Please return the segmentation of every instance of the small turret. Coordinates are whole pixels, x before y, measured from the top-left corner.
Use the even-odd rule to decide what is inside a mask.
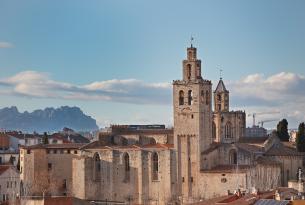
[[[226,88],[222,79],[221,77],[216,88],[214,92],[214,108],[215,112],[225,111],[229,111],[229,92]]]

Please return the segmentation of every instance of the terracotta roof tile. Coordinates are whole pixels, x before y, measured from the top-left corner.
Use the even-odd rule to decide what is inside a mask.
[[[18,171],[15,166],[14,166],[10,164],[3,164],[1,165],[0,166],[0,175],[4,173],[5,171],[9,169],[13,169],[14,171],[18,172]]]
[[[140,147],[143,148],[168,148],[166,149],[174,148],[174,145],[172,144],[162,144],[158,143],[156,144],[150,144],[142,146]]]
[[[268,157],[260,156],[262,157],[258,157],[256,160],[256,161],[258,164],[269,165],[281,165],[281,163],[271,159]]]
[[[46,199],[45,197],[44,204],[45,205],[72,205],[73,203],[73,198],[71,197],[47,197]]]
[[[235,144],[238,148],[248,152],[253,152],[257,153],[259,152],[263,152],[263,147],[256,144],[246,143],[235,143]]]
[[[265,155],[274,156],[304,156],[305,154],[305,153],[299,152],[295,149],[290,148],[285,146],[281,146],[277,147],[278,146],[274,146],[268,150],[265,154]]]
[[[0,175],[1,175],[12,166],[6,165],[0,165]]]

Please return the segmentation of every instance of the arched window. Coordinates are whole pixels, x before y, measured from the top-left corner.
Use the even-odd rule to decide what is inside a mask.
[[[159,167],[158,155],[157,153],[153,153],[152,158],[152,180],[158,180],[158,165]]]
[[[150,139],[150,144],[156,144],[156,140],[153,138]]]
[[[217,100],[220,101],[221,101],[221,94],[218,94],[217,96]]]
[[[192,57],[192,52],[190,50],[188,53],[188,59],[191,59]]]
[[[179,105],[184,105],[184,93],[181,89],[179,92]]]
[[[204,103],[204,91],[202,89],[201,94],[201,102]]]
[[[192,90],[189,90],[188,93],[188,105],[192,105],[193,96],[192,95]]]
[[[122,144],[123,146],[127,146],[128,144],[128,139],[127,139],[123,137],[122,137],[121,141],[122,139]]]
[[[221,104],[217,104],[217,110],[220,111],[221,111]]]
[[[225,138],[232,138],[233,137],[232,130],[232,126],[230,122],[227,122],[225,126]]]
[[[95,153],[94,156],[94,164],[93,179],[96,180],[100,180],[101,178],[101,161],[98,153]]]
[[[187,66],[187,79],[190,80],[191,78],[191,66],[189,63]]]
[[[196,78],[199,79],[201,78],[201,71],[200,64],[197,64],[197,69]]]
[[[237,154],[236,150],[231,150],[229,153],[229,163],[235,165],[237,164]]]
[[[129,157],[128,153],[125,153],[123,159],[124,169],[125,173],[124,180],[125,182],[129,182],[130,176],[130,164]]]
[[[212,122],[212,138],[215,139],[216,139],[216,126],[214,122]]]
[[[206,105],[209,105],[210,101],[209,100],[209,91],[206,91]]]

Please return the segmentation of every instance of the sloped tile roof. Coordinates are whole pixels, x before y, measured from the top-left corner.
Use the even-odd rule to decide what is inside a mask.
[[[212,143],[210,147],[211,148],[209,148],[201,153],[203,155],[204,155],[208,154],[217,149],[218,149],[218,148],[220,145],[220,143]]]
[[[265,154],[265,155],[274,156],[304,156],[305,154],[305,153],[299,152],[295,149],[284,146],[274,146],[268,150]]]
[[[263,147],[256,144],[244,143],[235,143],[235,144],[238,148],[248,152],[256,153],[261,152],[263,152]]]
[[[221,77],[216,88],[214,92],[228,92],[228,91],[225,86],[223,81]]]
[[[7,165],[0,165],[0,175],[1,175],[7,170],[11,167]]]

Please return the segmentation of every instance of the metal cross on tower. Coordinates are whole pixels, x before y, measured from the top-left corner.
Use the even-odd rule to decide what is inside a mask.
[[[193,45],[194,38],[191,34],[190,44],[191,42],[191,47],[192,49]]]

